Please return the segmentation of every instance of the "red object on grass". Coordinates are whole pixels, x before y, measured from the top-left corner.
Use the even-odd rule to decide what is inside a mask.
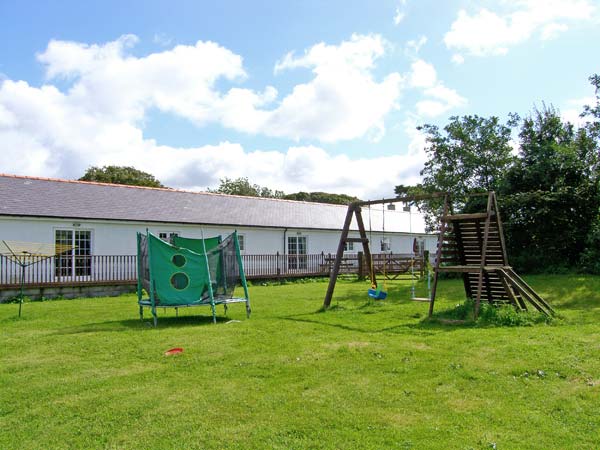
[[[172,348],[164,353],[165,356],[168,356],[181,353],[183,352],[183,348]]]

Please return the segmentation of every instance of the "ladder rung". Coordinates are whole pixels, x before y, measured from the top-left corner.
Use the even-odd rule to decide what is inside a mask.
[[[470,219],[483,219],[487,218],[487,213],[474,213],[472,214],[462,214],[448,215],[443,217],[443,220],[446,221],[469,220]],[[493,212],[492,215],[493,217]]]

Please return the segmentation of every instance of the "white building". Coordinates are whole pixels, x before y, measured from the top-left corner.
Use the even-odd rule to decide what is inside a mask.
[[[337,205],[176,190],[139,187],[9,175],[0,175],[0,240],[70,244],[74,246],[73,254],[61,258],[72,257],[78,261],[63,267],[61,274],[66,277],[78,275],[83,276],[95,270],[86,258],[108,255],[136,255],[136,232],[147,230],[166,239],[172,234],[195,238],[229,234],[234,230],[238,231],[242,253],[246,255],[280,254],[285,255],[335,254],[347,209],[345,205]],[[412,253],[415,237],[424,250],[434,251],[436,243],[435,235],[426,234],[422,215],[399,205],[392,211],[380,205],[371,209],[363,208],[363,217],[373,252]],[[347,252],[362,251],[360,244],[354,244]],[[359,237],[354,222],[350,236]]]

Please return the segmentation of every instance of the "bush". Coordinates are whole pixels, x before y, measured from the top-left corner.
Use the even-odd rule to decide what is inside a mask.
[[[592,274],[600,274],[600,220],[597,220],[596,223],[590,232],[586,240],[586,248],[582,256],[580,266],[583,271]]]
[[[482,301],[480,305],[480,310],[476,325],[487,326],[485,325],[500,326],[530,326],[539,323],[549,323],[552,319],[536,311],[518,311],[511,305],[493,305]],[[474,313],[474,300],[468,298],[464,303],[455,305],[455,308],[436,314],[437,319],[472,321]]]

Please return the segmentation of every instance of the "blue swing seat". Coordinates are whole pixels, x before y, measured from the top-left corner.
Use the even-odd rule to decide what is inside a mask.
[[[379,289],[369,289],[368,292],[369,297],[373,298],[377,300],[382,300],[386,298],[388,293]]]

